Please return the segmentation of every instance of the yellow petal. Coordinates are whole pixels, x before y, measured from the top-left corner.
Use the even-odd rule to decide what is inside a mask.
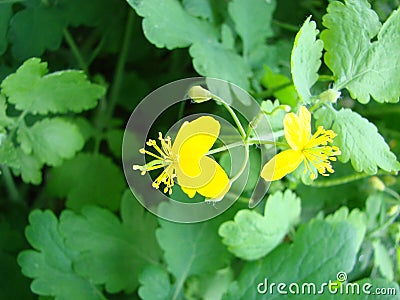
[[[196,190],[194,189],[189,188],[182,186],[181,187],[182,191],[187,194],[189,198],[193,198],[195,196],[196,192]]]
[[[220,125],[218,121],[209,116],[203,116],[195,120],[183,124],[178,133],[172,148],[172,152],[177,158],[180,171],[184,173],[185,176],[193,177],[197,177],[201,172],[200,160],[210,149],[218,137],[220,130]]]
[[[311,135],[311,115],[307,108],[303,106],[300,107],[299,115],[292,113],[287,114],[284,119],[284,127],[285,137],[290,147],[294,150],[302,150],[309,140]]]
[[[227,175],[221,166],[209,157],[204,156],[201,160],[201,165],[203,172],[199,177],[193,178],[188,178],[184,176],[180,176],[178,169],[177,174],[178,182],[184,192],[191,198],[193,197],[196,192],[208,198],[220,198],[224,196],[229,189],[230,185],[228,176]]]
[[[288,174],[292,172],[299,166],[303,159],[303,155],[300,151],[290,150],[285,150],[274,156],[263,168],[261,173],[261,177],[267,181],[271,181],[278,180]]]

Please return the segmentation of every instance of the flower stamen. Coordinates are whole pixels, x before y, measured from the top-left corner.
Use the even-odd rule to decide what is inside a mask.
[[[162,182],[165,186],[164,189],[164,193],[172,194],[172,187],[174,184],[174,180],[173,180],[176,176],[174,161],[175,161],[172,151],[172,145],[170,137],[163,138],[161,133],[159,133],[159,137],[161,148],[157,145],[157,141],[150,139],[145,144],[152,147],[161,155],[158,155],[143,148],[139,149],[139,153],[150,155],[156,159],[142,166],[138,165],[133,165],[133,170],[140,170],[142,176],[146,173],[156,169],[165,168],[161,174],[156,178],[152,184],[153,187],[159,189]]]

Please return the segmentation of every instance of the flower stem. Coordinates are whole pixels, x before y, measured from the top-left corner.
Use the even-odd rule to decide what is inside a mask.
[[[245,150],[245,157],[242,165],[240,169],[230,180],[230,182],[231,184],[237,180],[241,175],[245,169],[247,165],[249,158],[249,147],[250,146],[246,145]]]
[[[100,149],[100,145],[103,138],[103,129],[109,124],[109,120],[112,118],[116,106],[118,101],[123,79],[125,66],[129,49],[129,45],[132,34],[134,15],[133,10],[129,10],[128,17],[126,23],[124,37],[122,42],[121,49],[118,59],[116,68],[114,74],[114,80],[110,92],[109,102],[107,108],[103,98],[100,103],[98,109],[98,114],[97,121],[99,133],[95,136],[94,149],[93,148],[94,153],[98,153]]]
[[[19,192],[17,188],[12,175],[9,168],[6,166],[2,165],[1,168],[3,174],[3,178],[5,182],[10,198],[13,202],[17,203],[21,202],[21,198],[19,194]]]
[[[63,31],[63,33],[64,37],[72,52],[80,68],[88,75],[89,73],[87,64],[86,64],[80,51],[72,36],[66,27]]]
[[[244,145],[242,141],[238,141],[240,142],[237,142],[220,147],[213,149],[209,151],[208,151],[206,155],[210,155],[221,152],[225,151],[232,148]]]
[[[372,238],[376,236],[379,236],[379,233],[384,230],[392,224],[397,218],[400,214],[400,208],[398,207],[397,206],[397,210],[394,215],[389,218],[386,222],[374,229],[367,234],[368,238]]]
[[[208,151],[206,155],[210,155],[222,152],[227,150],[233,148],[241,146],[262,145],[262,144],[269,145],[267,144],[272,145],[283,147],[288,147],[288,144],[280,142],[271,141],[263,140],[251,139],[244,143],[243,142],[243,141],[236,142],[223,146]]]
[[[274,24],[282,28],[292,32],[296,33],[298,32],[300,28],[297,26],[284,22],[275,19],[271,22]]]
[[[318,79],[318,81],[323,82],[335,81],[333,80],[335,79],[334,76],[330,75],[319,75]]]
[[[128,17],[125,28],[124,37],[114,76],[114,81],[110,93],[110,100],[108,110],[107,120],[109,120],[113,114],[115,107],[117,103],[122,84],[124,74],[124,70],[127,58],[132,32],[133,27],[134,15],[133,10],[129,10]]]
[[[220,102],[229,113],[233,119],[243,139],[244,140],[246,136],[246,133],[241,123],[233,109],[221,98],[215,95],[211,95],[212,98],[217,101]]]
[[[342,177],[324,181],[317,181],[312,183],[311,186],[314,187],[321,187],[319,188],[331,187],[345,184],[359,180],[373,176],[387,174],[387,172],[381,170],[377,172],[378,173],[373,175],[371,174],[361,173],[357,173],[345,176]]]

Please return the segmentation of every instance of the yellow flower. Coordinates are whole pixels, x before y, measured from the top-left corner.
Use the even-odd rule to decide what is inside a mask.
[[[223,197],[230,187],[229,179],[222,167],[211,158],[206,155],[218,137],[220,130],[220,125],[218,121],[209,116],[202,116],[190,122],[184,122],[179,130],[173,145],[170,137],[163,138],[161,133],[159,133],[159,138],[161,145],[161,149],[157,144],[155,140],[148,140],[146,144],[153,147],[157,152],[157,154],[148,151],[143,148],[139,150],[140,153],[150,155],[156,159],[143,166],[134,165],[132,169],[142,171],[142,175],[152,170],[164,168],[163,172],[153,182],[153,187],[158,189],[161,183],[165,184],[164,193],[170,193],[171,195],[175,177],[182,189],[191,199],[197,192],[207,198],[215,199]]]
[[[309,170],[311,179],[315,179],[316,175],[310,165],[314,166],[321,175],[326,176],[335,171],[332,168],[331,161],[336,161],[336,156],[342,154],[337,146],[328,146],[328,143],[333,143],[333,138],[337,135],[331,130],[325,130],[321,125],[311,137],[311,115],[307,108],[303,106],[300,108],[299,115],[292,113],[287,114],[284,119],[284,131],[286,140],[291,149],[283,151],[272,158],[263,168],[261,175],[267,181],[279,180],[287,174],[293,172],[303,161],[305,165],[305,173]]]

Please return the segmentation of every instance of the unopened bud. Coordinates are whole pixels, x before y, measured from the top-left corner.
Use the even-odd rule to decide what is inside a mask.
[[[397,215],[397,213],[399,209],[399,205],[394,205],[390,207],[388,211],[388,216],[391,217],[389,216],[394,216],[396,213]]]
[[[328,89],[320,94],[319,97],[320,100],[323,101],[334,103],[336,103],[338,99],[341,95],[340,91],[337,91],[333,89]]]
[[[201,103],[212,99],[212,95],[211,92],[198,85],[199,86],[195,86],[191,87],[188,93],[189,97],[196,103]]]
[[[385,184],[376,176],[374,176],[369,179],[369,181],[370,183],[373,188],[379,191],[384,191],[385,189]]]

